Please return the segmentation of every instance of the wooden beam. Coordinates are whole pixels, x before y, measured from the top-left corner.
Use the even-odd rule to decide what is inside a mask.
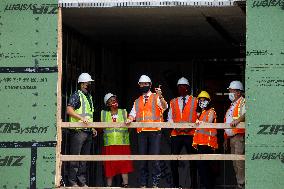
[[[57,188],[64,189],[120,189],[123,187],[59,187]],[[175,189],[173,187],[169,188],[160,188],[159,186],[159,189]],[[128,188],[131,189],[142,189],[140,188]]]
[[[123,187],[59,187],[57,188],[64,189],[120,189]],[[159,186],[159,189],[175,189],[173,187],[169,188],[160,188]],[[142,189],[140,188],[128,188],[131,189]]]
[[[61,171],[62,161],[60,160],[61,154],[62,133],[61,125],[62,121],[61,117],[62,103],[61,85],[62,79],[62,12],[61,8],[58,8],[58,25],[57,29],[58,33],[57,55],[58,76],[57,83],[57,130],[57,134],[56,139],[57,137],[56,156],[56,167],[55,184],[56,186],[60,186],[61,175]]]
[[[191,154],[189,155],[61,155],[61,160],[64,161],[104,161],[109,160],[113,161],[118,160],[245,160],[245,155],[229,154]]]
[[[81,122],[76,123],[66,122],[62,122],[61,127],[64,128],[77,128],[81,127],[88,128],[110,128],[119,127],[138,128],[156,127],[167,128],[209,128],[224,129],[228,129],[232,128],[229,124],[223,123],[202,123],[199,125],[194,124],[196,123],[180,123],[160,122],[149,122],[145,123],[139,122],[134,122],[127,126],[126,125],[125,123],[120,123],[116,122],[110,123],[112,124],[105,122],[92,122],[87,124],[87,125]],[[242,122],[235,128],[245,128],[245,124],[246,123]]]

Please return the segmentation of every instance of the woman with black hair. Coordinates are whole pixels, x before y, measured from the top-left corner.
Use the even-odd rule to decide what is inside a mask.
[[[196,128],[195,133],[193,138],[193,142],[192,146],[197,149],[199,154],[210,154],[214,153],[214,150],[218,148],[217,137],[217,130],[213,128]],[[216,113],[210,102],[211,100],[210,95],[205,91],[201,91],[201,92],[198,96],[198,106],[196,110],[198,115],[197,125],[198,125],[202,122],[211,123],[216,123]],[[207,161],[198,161],[197,164],[199,173],[201,178],[201,182],[205,187],[207,189],[213,189],[214,187],[214,177],[213,173],[211,169],[210,162],[210,161],[205,160]]]

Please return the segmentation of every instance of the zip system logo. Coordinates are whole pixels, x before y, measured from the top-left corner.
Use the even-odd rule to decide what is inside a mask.
[[[36,125],[29,127],[21,128],[21,127],[20,123],[0,123],[0,133],[9,134],[9,133],[16,134],[28,134],[26,133],[33,134],[45,134],[47,131],[49,126],[43,127],[39,127]]]
[[[33,14],[57,14],[58,12],[58,5],[56,4],[7,4],[5,7],[4,12],[7,11],[33,11]]]
[[[0,166],[21,166],[23,163],[23,159],[26,157],[24,156],[0,156]]]

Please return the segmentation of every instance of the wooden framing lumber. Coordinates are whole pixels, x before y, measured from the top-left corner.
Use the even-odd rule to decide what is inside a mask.
[[[188,154],[186,155],[61,155],[61,160],[64,161],[104,161],[109,160],[113,161],[118,160],[245,160],[245,155],[229,154]]]
[[[111,123],[101,122],[93,122],[86,124],[80,122],[76,123],[66,122],[62,122],[61,128],[76,128],[80,127],[89,128],[109,128],[120,127],[139,128],[145,128],[149,127],[154,128],[152,127],[171,128],[210,128],[223,129],[227,129],[232,128],[229,124],[223,123],[202,123],[198,125],[194,123],[180,123],[160,122],[149,122],[145,123],[139,122],[134,122],[129,125],[128,126],[123,123],[114,122],[110,124]],[[245,128],[245,124],[246,123],[242,122],[235,128]]]

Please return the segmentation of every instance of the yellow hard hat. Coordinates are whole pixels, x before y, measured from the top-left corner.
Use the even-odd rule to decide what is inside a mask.
[[[210,95],[205,91],[201,91],[197,98],[203,98],[201,97],[205,98],[209,98],[207,99],[211,100]]]

